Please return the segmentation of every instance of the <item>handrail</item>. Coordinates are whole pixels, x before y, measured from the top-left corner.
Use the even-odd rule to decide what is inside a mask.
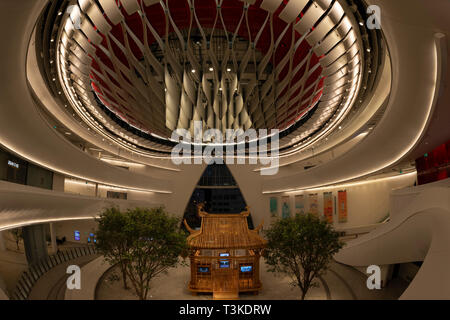
[[[76,247],[67,247],[53,255],[49,255],[47,259],[42,259],[35,264],[29,266],[27,270],[23,272],[16,285],[16,288],[10,296],[10,300],[27,300],[35,283],[47,272],[60,264],[83,256],[92,255],[97,253],[95,246],[89,245],[90,246]]]

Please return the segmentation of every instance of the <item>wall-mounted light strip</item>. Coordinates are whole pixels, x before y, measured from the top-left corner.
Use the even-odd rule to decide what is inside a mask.
[[[84,220],[91,220],[96,218],[98,216],[86,216],[82,217],[62,218],[46,219],[42,219],[32,220],[32,222],[25,222],[14,224],[9,224],[6,226],[0,227],[0,231],[3,231],[17,228],[27,226],[39,224],[49,223],[63,221]]]
[[[369,184],[373,183],[377,183],[389,181],[393,180],[410,178],[417,175],[417,171],[415,171],[407,173],[388,177],[378,178],[367,180],[352,182],[341,184],[333,185],[329,185],[321,187],[305,189],[302,189],[294,191],[286,192],[286,194],[295,194],[303,192],[311,192],[315,191],[324,190],[344,188],[357,186]]]
[[[156,192],[150,191],[133,189],[113,186],[110,185],[98,184],[98,188],[103,189],[110,190],[125,191],[129,192],[150,193],[154,193]],[[91,187],[95,187],[96,185],[97,184],[87,181],[82,181],[69,179],[65,178],[65,183],[73,184]]]

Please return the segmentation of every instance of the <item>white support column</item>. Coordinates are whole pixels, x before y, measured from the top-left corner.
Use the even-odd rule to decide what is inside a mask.
[[[57,250],[56,233],[56,228],[54,224],[55,223],[50,223],[50,232],[51,242],[52,254],[56,254]]]
[[[97,182],[95,185],[95,197],[99,197],[99,186]]]

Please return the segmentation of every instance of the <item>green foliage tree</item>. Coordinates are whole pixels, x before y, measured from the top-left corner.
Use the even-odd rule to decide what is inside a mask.
[[[265,232],[268,242],[264,255],[266,261],[269,266],[269,271],[274,272],[280,272],[291,276],[293,285],[299,287],[302,293],[301,298],[303,301],[307,293],[310,288],[315,285],[314,280],[325,273],[328,268],[333,256],[342,248],[343,244],[338,237],[338,233],[333,230],[331,224],[311,214],[308,214],[277,220],[272,224],[270,229]]]
[[[104,210],[96,220],[98,224],[98,228],[96,232],[96,238],[97,240],[96,245],[97,251],[103,255],[105,259],[113,265],[118,264],[122,273],[122,276],[124,289],[128,289],[127,280],[126,266],[128,262],[128,258],[127,254],[132,249],[130,248],[132,241],[124,231],[128,223],[127,216],[121,212],[118,208],[113,207]]]
[[[137,296],[143,301],[147,298],[150,287],[151,280],[160,274],[166,272],[169,268],[177,266],[180,262],[180,255],[184,257],[187,252],[186,234],[179,227],[179,220],[168,215],[163,208],[155,208],[151,209],[135,208],[124,213],[116,212],[113,214],[120,216],[118,225],[121,225],[119,232],[114,231],[116,242],[123,241],[125,244],[119,255],[118,250],[111,250],[109,244],[102,244],[107,238],[103,236],[107,233],[108,226],[101,221],[106,219],[104,214],[98,219],[99,223],[99,229],[97,232],[97,242],[101,252],[108,255],[107,260],[114,262],[123,264],[125,272],[133,287]],[[114,230],[116,230],[116,224],[113,224]]]

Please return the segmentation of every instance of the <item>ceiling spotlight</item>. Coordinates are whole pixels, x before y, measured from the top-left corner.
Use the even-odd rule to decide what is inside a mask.
[[[231,68],[227,68],[227,72],[230,72],[231,70]]]
[[[54,42],[54,39],[53,38],[49,41]]]
[[[52,81],[56,81],[56,78],[53,78]]]
[[[219,90],[222,91],[222,87],[219,87]]]
[[[339,126],[339,130],[343,129],[341,128],[343,127]]]
[[[370,48],[369,48],[367,48],[367,52],[369,52],[370,54],[371,50]]]
[[[191,72],[194,73],[197,71],[194,69],[192,69]]]
[[[58,16],[62,15],[62,12],[60,10],[58,13]]]
[[[209,69],[209,71],[213,71],[214,70],[211,66]]]
[[[364,26],[364,24],[361,20],[359,23],[360,26]]]

